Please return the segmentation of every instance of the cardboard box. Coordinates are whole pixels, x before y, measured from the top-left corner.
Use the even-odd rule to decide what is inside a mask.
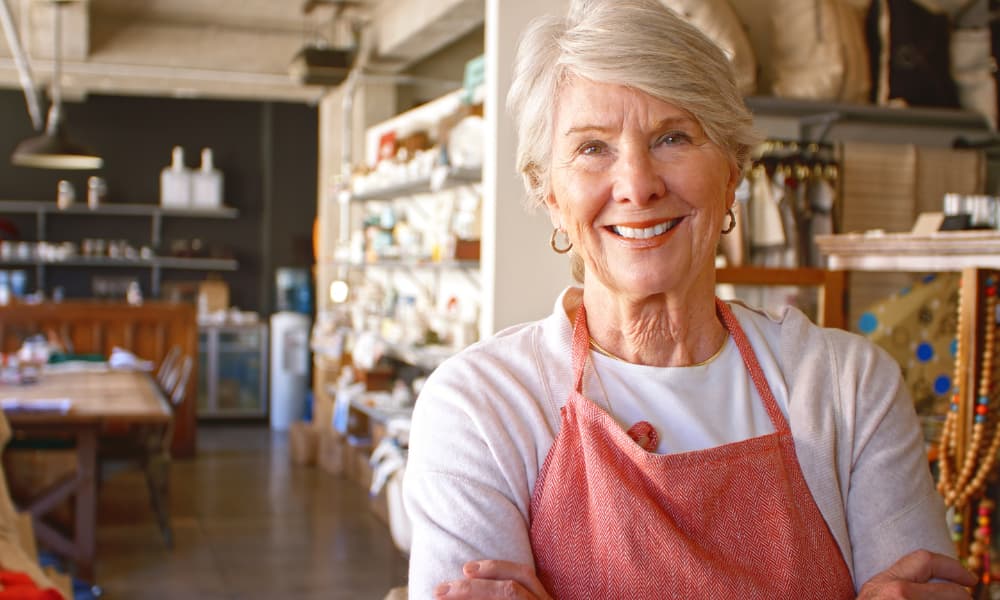
[[[224,281],[217,279],[208,279],[199,283],[197,306],[199,314],[209,313],[221,310],[228,310],[230,303],[230,293],[228,284]]]
[[[363,443],[346,444],[347,449],[345,466],[348,478],[353,481],[366,490],[370,487],[373,473],[369,461],[372,449],[371,445],[367,441]]]
[[[289,430],[289,451],[291,460],[294,464],[307,465],[311,465],[316,464],[319,444],[319,431],[314,427],[312,423],[303,421],[298,421],[291,424]]]
[[[318,446],[317,461],[320,467],[329,474],[339,477],[345,475],[346,465],[346,450],[347,446],[345,438],[336,431],[331,428],[327,428],[318,430]]]
[[[317,354],[313,354],[313,421],[318,429],[331,428],[332,423],[334,396],[333,390],[335,389],[337,379],[341,369],[341,361]]]
[[[481,240],[469,240],[457,239],[455,245],[454,258],[457,260],[479,260],[481,251]]]

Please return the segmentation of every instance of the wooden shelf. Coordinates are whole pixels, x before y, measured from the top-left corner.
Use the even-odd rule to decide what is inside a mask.
[[[1000,231],[976,231],[939,232],[929,235],[918,236],[909,233],[855,234],[821,235],[815,238],[822,253],[828,256],[829,269],[844,270],[923,272],[934,271],[956,271],[972,267],[1000,269]]]

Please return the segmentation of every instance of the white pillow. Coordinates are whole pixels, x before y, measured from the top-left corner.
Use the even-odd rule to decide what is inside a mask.
[[[776,96],[819,100],[863,102],[867,99],[871,84],[867,53],[861,16],[854,7],[841,0],[772,0],[772,42],[771,63],[773,70],[773,92]]]
[[[736,79],[740,92],[744,95],[751,95],[756,92],[757,64],[754,52],[741,23],[727,0],[662,0],[663,4],[678,13],[720,47],[732,62],[736,73]]]

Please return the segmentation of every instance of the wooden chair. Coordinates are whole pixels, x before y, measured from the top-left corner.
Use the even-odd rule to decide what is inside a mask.
[[[181,350],[179,346],[174,345],[170,349],[161,362],[156,374],[156,379],[162,390],[166,393],[171,380],[175,379],[178,360],[181,354]]]
[[[159,431],[139,428],[122,437],[111,440],[102,440],[100,451],[100,461],[102,466],[111,461],[138,460],[145,477],[149,494],[149,500],[165,542],[168,547],[173,547],[173,535],[170,517],[169,500],[169,475],[171,460],[170,440],[173,436],[173,418],[167,427]],[[189,380],[193,372],[194,361],[190,355],[181,357],[179,351],[174,359],[175,367],[165,386],[161,384],[162,390],[172,409],[182,405],[185,399]]]

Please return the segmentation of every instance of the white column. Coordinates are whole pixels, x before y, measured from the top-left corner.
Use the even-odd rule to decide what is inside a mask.
[[[531,19],[542,14],[564,14],[568,5],[567,0],[534,0],[530,2],[486,0],[486,89],[485,106],[486,130],[483,182],[482,278],[483,296],[480,329],[482,338],[514,324],[545,317],[550,311],[557,294],[571,281],[568,258],[553,253],[549,246],[551,227],[547,214],[540,209],[530,213],[524,208],[524,187],[515,168],[516,141],[513,122],[505,108],[505,97],[511,81],[513,59],[520,33]]]
[[[344,87],[340,86],[325,96],[319,105],[319,151],[317,189],[319,236],[316,276],[316,308],[321,311],[330,307],[328,289],[336,274],[335,269],[329,264],[334,257],[339,230],[340,214],[334,186],[341,176],[342,160],[342,139],[344,127]],[[352,148],[351,165],[361,164],[364,160],[365,131],[370,126],[391,117],[396,111],[395,88],[390,84],[361,81],[354,97],[351,126]]]

